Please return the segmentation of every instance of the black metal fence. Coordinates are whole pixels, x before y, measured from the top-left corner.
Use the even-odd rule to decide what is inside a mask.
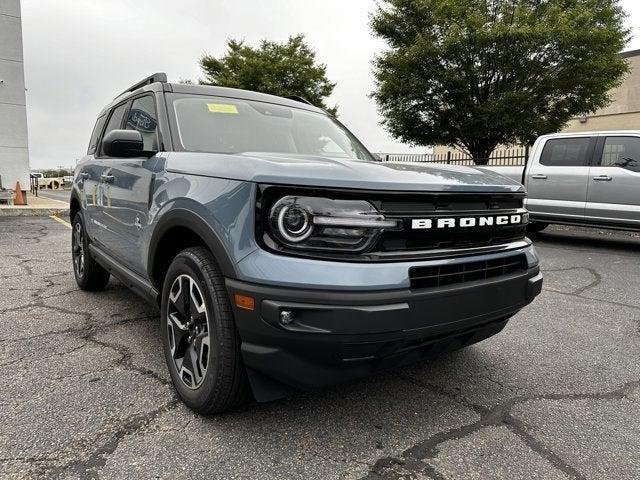
[[[434,163],[472,166],[480,164],[492,166],[525,166],[529,153],[529,147],[521,147],[523,148],[502,149],[495,152],[485,161],[474,160],[471,156],[461,152],[448,152],[444,154],[379,154],[384,161],[405,162]]]

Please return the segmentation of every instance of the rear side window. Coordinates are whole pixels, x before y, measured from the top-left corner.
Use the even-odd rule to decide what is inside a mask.
[[[126,126],[127,129],[138,130],[142,136],[144,144],[144,150],[151,151],[158,151],[157,117],[154,99],[150,94],[134,99],[128,115]]]
[[[106,127],[104,134],[105,135],[113,130],[120,129],[122,125],[123,120],[127,106],[126,102],[125,104],[120,105],[113,110]],[[104,152],[100,148],[100,154],[104,156]]]
[[[106,120],[106,114],[97,119],[96,123],[92,132],[88,149],[87,154],[90,155],[95,153],[97,146],[98,141]]]
[[[601,160],[601,166],[608,167],[606,166],[624,168],[636,172],[640,172],[640,138],[634,137],[607,137],[605,141],[603,153]]]
[[[543,150],[540,161],[541,164],[547,166],[585,166],[589,164],[591,151],[590,147],[592,140],[589,136],[579,138],[570,138],[552,139],[547,141]]]

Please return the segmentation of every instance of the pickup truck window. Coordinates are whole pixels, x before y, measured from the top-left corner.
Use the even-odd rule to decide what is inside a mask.
[[[178,128],[179,140],[184,149],[190,151],[233,154],[239,153],[258,152],[313,155],[375,161],[358,140],[340,124],[329,116],[301,109],[261,102],[235,99],[211,97],[186,97],[173,99],[173,105]]]
[[[541,156],[540,163],[546,166],[585,166],[589,164],[591,137],[581,137],[579,138],[561,138],[548,140],[545,145]]]
[[[605,141],[604,148],[601,160],[601,166],[606,167],[608,166],[624,168],[636,172],[640,172],[640,138],[634,137],[607,137]]]

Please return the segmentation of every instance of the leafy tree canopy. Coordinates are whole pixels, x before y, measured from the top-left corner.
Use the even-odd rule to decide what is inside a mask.
[[[43,170],[42,173],[45,178],[54,178],[68,176],[73,176],[73,172],[69,170],[62,167],[61,167],[57,169],[51,169]]]
[[[199,83],[251,90],[281,96],[290,96],[295,95],[303,97],[315,105],[326,110],[335,116],[337,112],[337,107],[330,108],[325,104],[326,99],[333,91],[335,84],[329,81],[326,75],[326,65],[316,63],[316,54],[306,43],[303,35],[289,37],[288,42],[280,43],[263,40],[258,48],[246,45],[243,41],[229,40],[227,44],[228,50],[223,57],[217,58],[206,54],[199,60],[205,76]]]
[[[371,19],[372,31],[388,43],[389,49],[374,60],[376,87],[372,95],[377,102],[385,127],[397,138],[414,145],[432,145],[441,144],[460,147],[482,163],[498,145],[529,144],[539,135],[560,130],[572,117],[593,111],[609,104],[609,90],[619,85],[628,69],[627,62],[618,55],[629,39],[629,32],[623,25],[625,15],[617,0],[382,0]]]

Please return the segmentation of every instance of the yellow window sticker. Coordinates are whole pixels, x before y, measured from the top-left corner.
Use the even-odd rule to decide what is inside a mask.
[[[207,106],[209,111],[213,113],[239,114],[239,113],[236,105],[230,104],[226,104],[209,103]]]

